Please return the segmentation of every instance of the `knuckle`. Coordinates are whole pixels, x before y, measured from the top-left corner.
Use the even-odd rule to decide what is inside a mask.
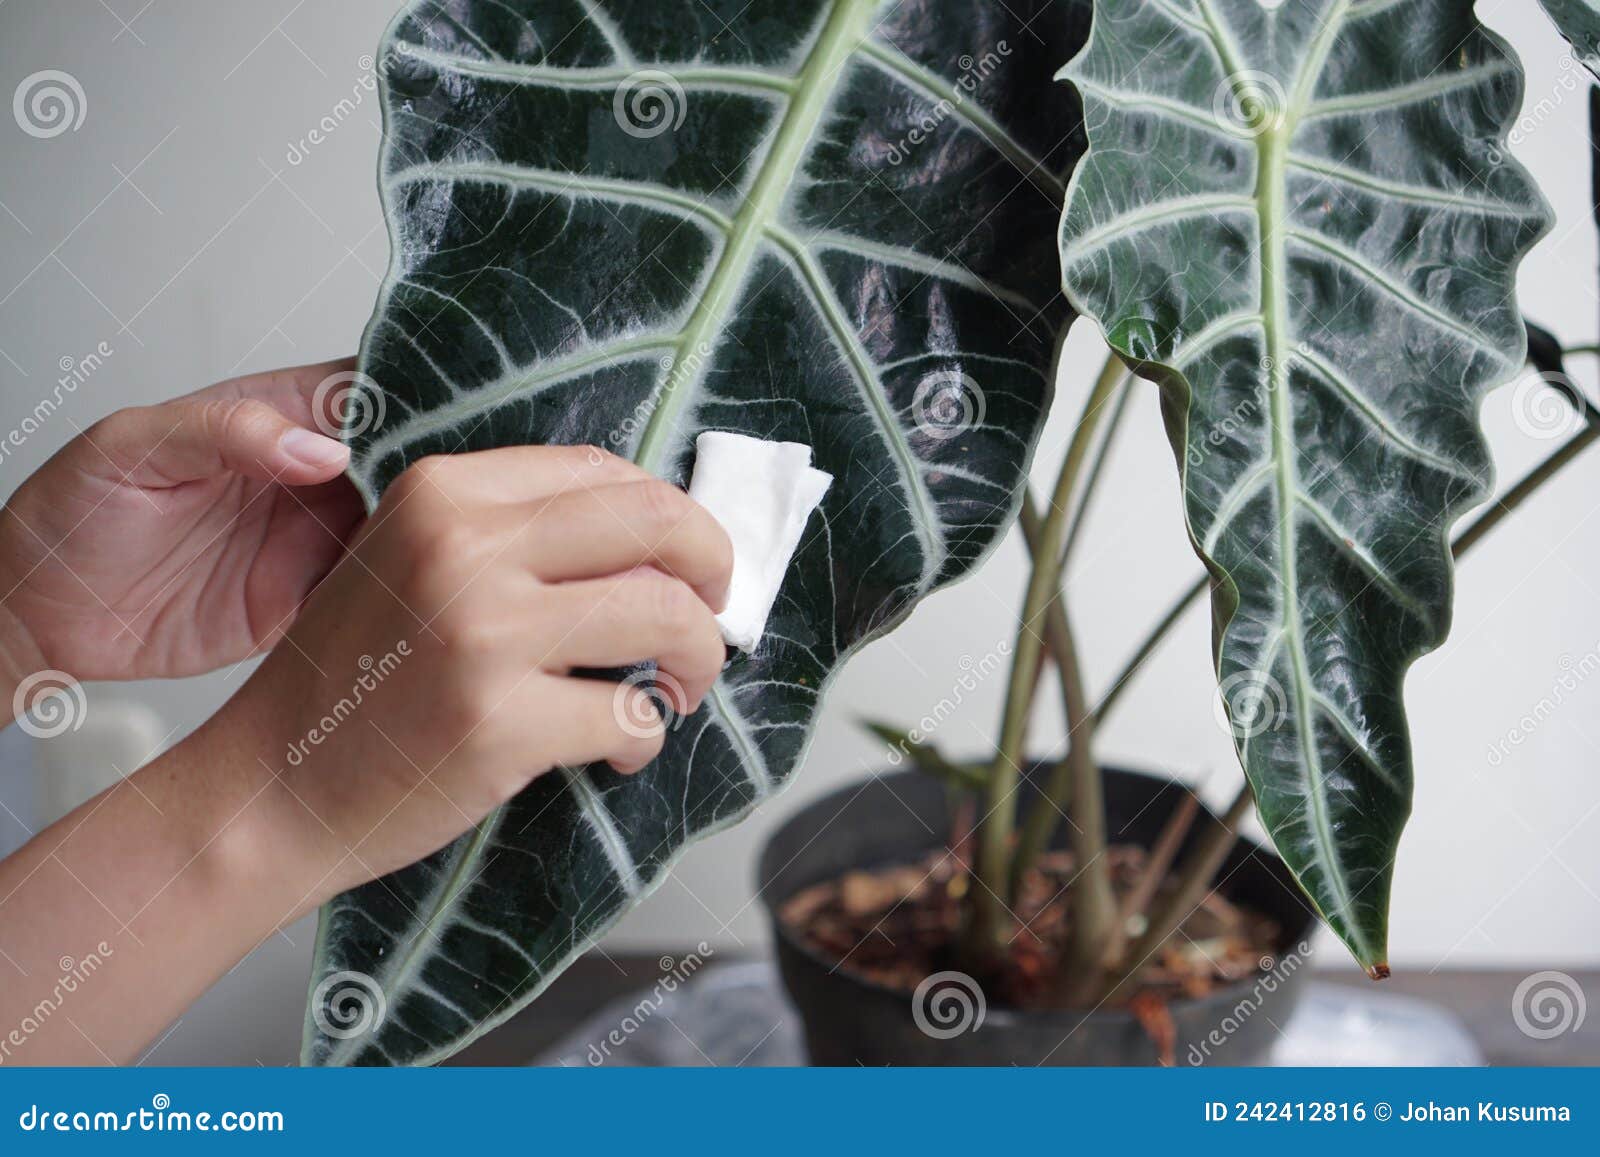
[[[448,488],[448,477],[450,473],[450,463],[448,455],[430,455],[419,460],[408,467],[394,482],[390,488],[399,499],[409,503],[414,500],[436,497]]]
[[[470,576],[478,573],[476,562],[484,541],[471,527],[459,522],[449,522],[436,520],[414,530],[405,537],[405,555],[409,566],[427,581],[451,583],[453,593],[460,593],[470,585]]]
[[[636,491],[636,501],[647,520],[663,531],[671,529],[690,517],[694,508],[688,496],[675,486],[660,480],[649,480],[638,484]]]
[[[219,445],[247,442],[253,435],[266,432],[273,423],[274,411],[263,403],[252,399],[219,400],[204,403],[201,418],[203,427],[213,442]]]
[[[500,633],[494,617],[478,611],[470,598],[457,598],[436,617],[435,631],[448,649],[470,662],[490,652],[495,648]]]
[[[648,580],[650,604],[649,609],[657,621],[676,631],[691,629],[695,625],[699,610],[703,605],[697,595],[683,583],[672,579]]]

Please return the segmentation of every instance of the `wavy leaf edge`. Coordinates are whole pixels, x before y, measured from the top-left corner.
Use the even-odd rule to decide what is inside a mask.
[[[1077,315],[1093,322],[1101,338],[1141,376],[1156,383],[1162,392],[1163,414],[1178,463],[1186,535],[1212,578],[1214,674],[1222,681],[1223,640],[1241,604],[1241,590],[1231,574],[1210,553],[1195,531],[1187,506],[1190,484],[1188,454],[1194,388],[1175,356],[1164,359],[1143,356],[1102,317],[1068,272],[1069,220],[1115,116],[1095,117],[1089,111],[1094,94],[1081,75],[1098,50],[1107,0],[1094,0],[1091,30],[1083,49],[1057,73],[1057,81],[1073,84],[1084,101],[1087,148],[1068,185],[1061,238],[1064,291]],[[1506,365],[1502,375],[1475,388],[1470,398],[1474,422],[1482,442],[1481,409],[1488,394],[1514,380],[1527,351],[1515,297],[1516,270],[1533,246],[1551,231],[1553,210],[1527,170],[1509,154],[1508,138],[1522,104],[1524,77],[1519,58],[1507,41],[1477,18],[1475,2],[1469,6],[1468,17],[1515,74],[1516,97],[1485,140],[1497,146],[1532,194],[1531,215],[1541,219],[1539,230],[1508,261],[1505,272],[1511,309],[1518,315],[1520,342],[1500,354]],[[1450,552],[1450,530],[1458,519],[1490,498],[1495,490],[1492,459],[1486,475],[1445,513],[1432,530],[1433,547],[1443,555],[1447,598],[1440,612],[1440,638],[1433,646],[1416,649],[1396,672],[1394,694],[1400,699],[1410,666],[1441,644],[1449,631],[1455,568]],[[1347,929],[1304,878],[1304,868],[1280,847],[1280,852],[1318,914],[1374,979],[1388,975],[1387,937],[1374,944],[1361,932]],[[1212,0],[1195,0],[1196,10],[1180,8],[1181,0],[1147,0],[1177,22],[1204,23],[1207,37],[1226,36],[1215,27]],[[1428,0],[1332,0],[1339,17],[1332,41],[1349,19]],[[1196,337],[1194,330],[1179,338],[1168,332],[1151,341],[1151,345],[1171,344],[1173,356]],[[1221,68],[1231,80],[1248,69],[1228,66],[1225,47],[1213,39]],[[1249,779],[1248,742],[1235,746]],[[1266,232],[1258,197],[1251,208],[1261,232]],[[1283,131],[1285,149],[1291,145],[1298,122]],[[1263,826],[1277,845],[1279,833],[1262,817]],[[1268,10],[1271,15],[1299,0],[1287,0]],[[1407,734],[1405,760],[1408,771],[1413,758]],[[1314,93],[1319,74],[1311,74],[1307,93]],[[1266,315],[1265,286],[1256,309]],[[1410,790],[1407,781],[1406,810],[1409,816]],[[1276,395],[1287,396],[1287,381]]]
[[[445,1044],[405,1059],[408,1064],[434,1064],[450,1056],[504,1023],[544,992],[568,965],[667,881],[673,868],[694,846],[732,827],[789,786],[795,775],[780,777],[745,806],[709,826],[695,828],[690,837],[659,860],[660,868],[616,910],[602,917],[526,990],[503,1004],[501,1010]],[[1001,506],[999,528],[953,579],[930,573],[918,593],[845,646],[816,689],[817,700],[827,694],[851,657],[904,622],[927,594],[946,589],[971,577],[1000,547],[1023,502],[1023,484],[1036,456],[1044,414],[1048,413],[1056,385],[1053,374],[1041,373],[1040,418],[1023,441],[1020,480]],[[381,64],[377,71],[384,140],[378,171],[378,189],[391,252],[379,299],[362,335],[362,371],[367,369],[365,357],[375,332],[384,324],[392,293],[403,277],[404,214],[390,170],[396,105],[390,76]],[[328,907],[319,916],[304,1024],[302,1064],[346,1064],[368,1046],[360,1038],[327,1040],[315,1020],[319,985],[330,976],[329,949],[332,923]],[[396,12],[379,42],[380,61],[402,50],[401,32],[414,13],[414,3],[406,3]],[[440,890],[415,942],[422,953],[428,930],[449,909],[456,895],[452,884]],[[349,473],[371,512],[378,505],[382,490],[363,469],[363,461],[354,460]],[[834,14],[842,9],[879,13],[882,6],[877,0],[841,0],[827,4],[817,37],[825,36]],[[502,807],[462,839],[477,849],[491,841],[507,810]],[[810,710],[794,767],[803,762],[815,736],[817,710]],[[548,775],[582,779],[582,770],[553,769]],[[830,104],[837,86],[828,87],[823,105]],[[1066,185],[1064,180],[1056,187],[1057,199]],[[359,421],[361,415],[350,411],[350,421]],[[861,50],[865,35],[850,53]],[[402,985],[408,964],[402,964]],[[1034,320],[1049,329],[1047,320]],[[803,56],[816,46],[807,44]]]

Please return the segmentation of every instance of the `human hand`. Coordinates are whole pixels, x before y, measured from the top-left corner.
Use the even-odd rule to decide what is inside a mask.
[[[659,753],[666,728],[639,725],[656,717],[641,688],[572,676],[574,669],[615,668],[655,659],[670,710],[692,713],[720,673],[726,653],[713,611],[722,607],[732,569],[732,546],[716,521],[682,492],[617,458],[586,448],[538,447],[497,450],[421,462],[390,486],[378,510],[279,646],[207,730],[237,748],[216,763],[259,763],[278,772],[251,813],[269,863],[301,867],[310,904],[415,861],[445,846],[550,768],[605,760],[624,773],[640,770]]]
[[[8,656],[11,667],[51,667],[81,680],[186,676],[237,662],[270,647],[292,622],[301,603],[336,560],[362,513],[360,498],[342,474],[349,456],[343,445],[319,432],[313,409],[319,384],[353,364],[337,362],[234,379],[162,405],[119,411],[75,439],[23,484],[0,512],[0,622],[7,652],[27,647],[30,657]]]

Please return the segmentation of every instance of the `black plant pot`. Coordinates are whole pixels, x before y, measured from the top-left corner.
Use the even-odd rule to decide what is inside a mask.
[[[760,892],[772,921],[782,980],[803,1021],[811,1062],[816,1065],[1100,1066],[1157,1064],[1158,1050],[1131,1013],[1123,1009],[1026,1012],[989,1006],[975,1028],[976,986],[966,978],[925,992],[920,1010],[911,995],[849,974],[786,930],[776,914],[795,893],[853,870],[912,862],[944,844],[949,830],[945,788],[925,775],[903,770],[843,788],[807,806],[778,829],[765,848],[758,867]],[[1314,925],[1315,915],[1281,860],[1251,841],[1239,840],[1221,872],[1223,896],[1272,919],[1281,930],[1277,958],[1264,973],[1201,998],[1172,1003],[1177,1063],[1242,1065],[1262,1062],[1298,998],[1311,965],[1300,947]],[[1174,781],[1113,769],[1105,774],[1108,827],[1113,842],[1149,847],[1186,791]],[[1191,842],[1219,821],[1203,811],[1190,834]]]

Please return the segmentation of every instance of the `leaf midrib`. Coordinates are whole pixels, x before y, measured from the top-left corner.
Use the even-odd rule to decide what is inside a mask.
[[[1326,57],[1350,7],[1350,0],[1337,0],[1301,62],[1280,122],[1267,127],[1256,140],[1258,168],[1255,195],[1259,227],[1260,287],[1267,366],[1279,540],[1283,640],[1294,671],[1294,713],[1308,781],[1306,805],[1322,858],[1329,863],[1328,884],[1338,899],[1347,932],[1366,964],[1375,963],[1355,913],[1340,864],[1338,846],[1327,811],[1308,688],[1313,687],[1302,637],[1299,604],[1296,512],[1299,492],[1288,369],[1292,355],[1287,281],[1286,222],[1279,218],[1287,203],[1287,163],[1292,137],[1307,108]],[[1224,67],[1235,77],[1243,72],[1209,0],[1200,0],[1200,9],[1211,31]]]
[[[735,218],[733,230],[694,311],[677,339],[680,360],[703,346],[727,322],[768,225],[773,222],[826,109],[834,78],[864,37],[868,18],[876,8],[879,0],[838,0],[803,68],[771,148],[763,160],[755,186]],[[662,474],[679,415],[695,391],[691,382],[669,384],[667,379],[641,436],[633,459],[652,474]]]

